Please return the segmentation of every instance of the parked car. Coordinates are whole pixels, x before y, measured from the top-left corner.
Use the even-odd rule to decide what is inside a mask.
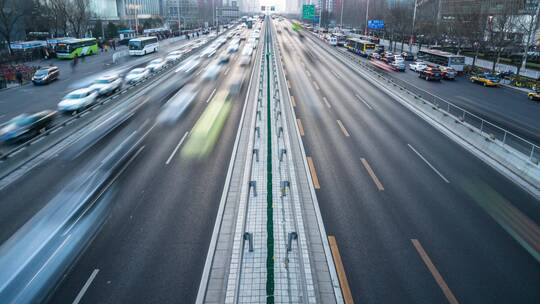
[[[63,112],[77,112],[82,110],[94,104],[97,98],[98,94],[97,90],[90,88],[83,88],[74,91],[66,95],[58,104],[58,111]]]
[[[102,96],[111,94],[121,89],[122,85],[122,79],[117,75],[105,75],[95,80],[93,84],[89,87],[97,91],[99,96]]]
[[[470,81],[473,83],[480,83],[484,85],[482,86],[489,87],[496,87],[500,86],[500,78],[492,74],[488,73],[484,73],[482,74],[474,75],[470,77]]]
[[[15,117],[8,121],[0,130],[0,142],[12,143],[27,139],[37,135],[43,130],[51,126],[52,122],[53,122],[57,112],[49,110],[42,111],[32,114],[22,114]]]
[[[160,70],[164,67],[166,63],[163,59],[159,58],[158,58],[151,61],[150,62],[146,67],[150,72],[155,72]]]
[[[416,72],[419,72],[426,68],[427,68],[427,64],[423,62],[419,61],[416,61],[416,62],[409,64],[409,69]]]
[[[441,69],[442,78],[444,79],[451,80],[455,80],[456,76],[457,76],[457,72],[454,68],[443,66],[439,66],[440,71]]]
[[[59,75],[59,68],[55,66],[48,66],[50,67],[46,67],[38,69],[35,73],[32,78],[32,82],[36,85],[43,84],[47,84],[57,79]]]
[[[150,73],[148,69],[144,68],[135,68],[128,73],[125,78],[126,82],[130,84],[137,82],[148,76]]]
[[[405,61],[414,61],[414,55],[412,53],[408,52],[402,52],[401,55]]]
[[[442,78],[441,71],[439,68],[432,66],[427,66],[427,67],[420,71],[419,72],[419,77],[429,81],[429,80],[433,80],[440,81]]]
[[[390,63],[390,65],[393,69],[397,71],[402,71],[403,73],[406,69],[406,66],[404,60],[394,60],[394,61]]]

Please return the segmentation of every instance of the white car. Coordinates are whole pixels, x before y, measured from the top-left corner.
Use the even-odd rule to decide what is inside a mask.
[[[220,64],[225,64],[229,63],[230,59],[230,55],[226,53],[221,54],[218,58],[219,65]]]
[[[229,53],[233,53],[238,51],[239,47],[239,42],[237,41],[233,41],[228,45],[227,52]]]
[[[183,52],[178,50],[177,51],[173,51],[169,53],[165,59],[165,60],[167,63],[176,61],[182,58]]]
[[[427,68],[427,65],[423,62],[418,61],[410,64],[409,65],[410,70],[417,72],[419,72]]]
[[[157,122],[163,124],[171,124],[177,121],[190,104],[194,101],[197,95],[198,91],[195,84],[191,84],[184,87],[166,102],[157,118]]]
[[[149,70],[145,68],[136,68],[132,70],[126,75],[125,79],[127,83],[134,83],[139,81],[146,77],[150,74]]]
[[[175,72],[181,72],[190,73],[199,65],[200,61],[198,58],[193,58],[193,57],[189,59],[184,63],[177,69],[176,68]]]
[[[122,79],[117,75],[106,75],[94,80],[94,81],[90,88],[96,90],[99,96],[108,95],[113,93],[121,89],[122,85]]]
[[[166,63],[163,59],[159,58],[158,58],[151,61],[150,62],[145,68],[152,72],[155,72],[162,69],[165,65]]]
[[[74,91],[68,94],[58,103],[57,107],[59,112],[77,112],[82,110],[94,104],[98,96],[98,92],[91,88],[83,88]]]
[[[209,66],[208,66],[202,77],[205,80],[215,80],[218,76],[221,69],[221,66],[218,64],[213,64]]]

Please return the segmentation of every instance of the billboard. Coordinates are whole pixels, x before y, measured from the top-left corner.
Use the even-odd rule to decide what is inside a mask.
[[[368,28],[371,29],[384,29],[385,26],[384,21],[385,20],[368,20]]]

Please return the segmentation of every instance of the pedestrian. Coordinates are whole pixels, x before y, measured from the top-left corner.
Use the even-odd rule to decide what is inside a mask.
[[[116,42],[113,38],[112,42],[112,46],[114,51],[116,51]]]
[[[78,62],[78,58],[76,55],[73,59],[72,63],[71,67],[72,65],[72,69],[75,69]]]
[[[18,82],[20,85],[21,87],[23,84],[23,77],[22,73],[18,70],[16,73],[16,78]]]

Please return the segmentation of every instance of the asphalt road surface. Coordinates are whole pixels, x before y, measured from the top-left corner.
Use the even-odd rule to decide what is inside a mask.
[[[303,38],[291,30],[289,22],[275,22],[281,33],[277,35],[282,49],[286,74],[296,106],[295,111],[302,126],[303,138],[307,156],[311,158],[320,186],[316,191],[327,233],[336,237],[355,303],[539,303],[540,264],[538,260],[540,233],[540,202],[402,106],[333,56],[305,34]],[[470,98],[484,99],[487,104],[495,94],[515,94],[507,89],[490,91],[467,85],[468,90],[478,95],[471,98],[465,90],[458,93]],[[431,86],[447,87],[449,92],[464,81],[460,80],[454,84],[425,84]],[[483,96],[477,92],[490,92]]]

